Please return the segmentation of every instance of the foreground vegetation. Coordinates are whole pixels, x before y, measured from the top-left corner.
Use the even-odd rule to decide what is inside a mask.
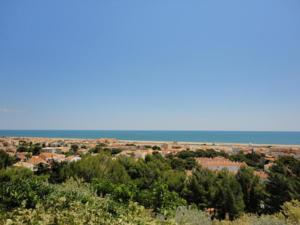
[[[300,161],[292,157],[282,157],[275,162],[269,173],[269,179],[265,181],[254,175],[254,168],[260,168],[261,160],[255,160],[260,157],[253,155],[248,156],[239,154],[237,160],[246,161],[254,167],[244,167],[236,174],[232,174],[225,170],[217,173],[202,168],[195,164],[194,156],[198,158],[200,154],[213,154],[207,157],[214,157],[224,153],[203,152],[199,151],[195,154],[187,151],[174,156],[162,157],[158,152],[143,159],[136,159],[128,157],[116,157],[114,152],[107,150],[98,150],[96,155],[86,155],[79,161],[71,163],[54,163],[51,169],[47,167],[42,167],[35,173],[25,169],[15,168],[10,167],[10,159],[5,156],[0,173],[0,224],[196,224],[248,224],[292,224],[300,224]]]

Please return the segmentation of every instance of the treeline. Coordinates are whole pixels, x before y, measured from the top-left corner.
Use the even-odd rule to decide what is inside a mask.
[[[99,196],[104,196],[109,195],[114,199],[121,202],[135,201],[148,208],[160,213],[170,210],[173,210],[182,205],[194,205],[202,210],[213,209],[212,214],[213,218],[223,219],[227,216],[232,219],[239,217],[243,212],[261,214],[266,214],[278,212],[282,204],[293,199],[300,199],[300,161],[292,157],[283,157],[277,160],[271,168],[269,172],[269,180],[263,181],[254,174],[254,169],[250,167],[241,168],[239,172],[235,175],[225,170],[217,173],[208,170],[196,165],[191,157],[182,157],[182,155],[166,158],[157,153],[152,155],[147,155],[145,159],[136,159],[128,157],[112,157],[111,154],[106,152],[95,156],[86,156],[80,161],[69,164],[65,163],[61,164],[55,164],[51,170],[44,173],[49,176],[49,182],[54,183],[61,183],[72,177],[80,178],[91,185]]]
[[[220,172],[213,172],[196,165],[193,156],[185,156],[190,153],[184,152],[174,156],[164,157],[158,152],[151,155],[147,155],[145,159],[138,159],[122,156],[117,157],[110,151],[106,150],[94,156],[86,155],[79,161],[71,163],[54,163],[51,169],[45,168],[35,173],[22,169],[7,168],[0,171],[0,208],[5,218],[16,210],[36,210],[44,213],[54,210],[51,205],[54,198],[63,200],[56,207],[60,207],[62,211],[70,207],[77,213],[79,207],[89,207],[90,213],[95,213],[95,207],[102,207],[104,213],[109,212],[109,217],[124,217],[128,208],[135,202],[149,210],[155,215],[161,215],[165,218],[172,218],[178,209],[183,206],[209,212],[212,219],[237,219],[245,213],[260,215],[276,213],[280,211],[283,204],[292,200],[300,200],[300,161],[292,157],[283,157],[278,159],[270,169],[268,181],[263,181],[254,174],[254,169],[250,167],[243,168],[235,175],[225,170]],[[84,186],[85,192],[74,194],[75,185]],[[65,190],[66,183],[69,189]],[[139,214],[133,211],[134,215]],[[134,206],[139,210],[139,206]],[[70,188],[70,179],[72,184]]]
[[[200,149],[195,151],[190,151],[188,150],[182,151],[176,154],[176,157],[182,159],[188,159],[192,162],[194,158],[203,157],[213,158],[216,157],[223,157],[228,159],[232,161],[244,162],[245,163],[249,166],[253,167],[257,169],[263,169],[265,164],[269,161],[266,159],[264,154],[260,153],[253,152],[245,154],[241,151],[236,154],[231,155],[223,151],[217,151],[213,149],[204,150]],[[173,154],[168,157],[173,157]]]

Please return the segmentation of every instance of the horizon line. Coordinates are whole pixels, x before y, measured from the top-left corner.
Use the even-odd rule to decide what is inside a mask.
[[[164,131],[168,132],[185,131],[189,132],[190,131],[209,132],[300,132],[300,130],[221,130],[223,129],[217,130],[211,130],[183,129],[4,129],[0,128],[0,131]]]

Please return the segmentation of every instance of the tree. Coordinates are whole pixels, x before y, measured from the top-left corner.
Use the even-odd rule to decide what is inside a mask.
[[[171,170],[167,170],[162,172],[162,178],[164,183],[167,184],[168,187],[170,191],[174,191],[178,193],[181,193],[184,187],[186,179],[186,175],[184,171]]]
[[[152,147],[153,151],[154,150],[160,151],[162,149],[160,147],[155,145],[155,146]]]
[[[245,155],[242,151],[237,154],[233,155],[232,155],[228,158],[233,161],[245,162],[248,165],[252,167],[254,167],[258,169],[263,169],[266,160],[265,159],[265,155],[263,154],[259,154],[254,152],[246,154]]]
[[[180,158],[174,157],[171,158],[171,163],[172,169],[177,170],[184,171],[186,168],[186,160]]]
[[[18,152],[31,152],[27,145],[25,144],[20,144],[22,145],[18,146],[17,151]]]
[[[50,194],[52,190],[43,178],[44,177],[38,177],[34,175],[30,170],[21,168],[10,168],[1,172],[0,177],[0,208],[7,210],[23,205],[28,208],[34,208],[38,202],[45,200],[48,194]]]
[[[120,153],[121,151],[122,153],[122,149],[116,148],[112,148],[110,151],[112,155],[116,155]]]
[[[78,154],[77,153],[79,149],[79,146],[75,144],[72,144],[71,147],[70,151],[74,154]]]
[[[50,175],[49,180],[50,183],[61,183],[65,181],[71,176],[73,172],[71,171],[70,164],[67,162],[60,162],[54,161],[51,166],[51,170],[49,171]]]
[[[43,175],[48,174],[50,170],[50,166],[48,164],[40,163],[39,165],[38,163],[36,174],[39,175]]]
[[[195,203],[200,209],[204,209],[213,207],[213,205],[216,193],[216,188],[215,184],[216,180],[216,177],[213,172],[210,171],[206,169],[200,168],[202,167],[197,167],[190,178],[187,185],[186,189],[185,189],[183,194],[187,200],[191,203]]]
[[[193,157],[197,157],[197,154],[195,152],[191,151],[183,150],[185,151],[180,151],[180,152],[176,154],[176,156],[182,159],[190,158]]]
[[[265,202],[267,195],[266,191],[265,186],[262,182],[259,177],[254,174],[254,170],[252,168],[248,167],[242,167],[236,175],[237,179],[241,186],[243,194],[245,206],[245,210],[248,212],[261,214],[264,208]]]
[[[42,149],[43,148],[39,145],[41,144],[35,144],[34,146],[33,144],[32,150],[32,154],[35,155],[39,155]]]
[[[16,162],[16,158],[15,157],[11,157],[9,154],[2,150],[0,150],[0,169],[6,168],[12,165]]]
[[[270,213],[280,211],[280,207],[284,202],[294,200],[292,199],[300,200],[300,160],[295,159],[294,157],[288,156],[284,156],[275,161],[274,165],[270,168],[269,177],[267,184],[267,190],[270,194],[269,205],[268,209]]]
[[[234,176],[227,171],[223,171],[218,174],[217,179],[216,185],[217,187],[217,192],[215,196],[215,202],[216,214],[217,218],[222,219],[229,217],[230,220],[234,219],[238,217],[243,213],[245,205],[243,199],[243,195],[241,187]]]
[[[82,178],[86,181],[89,182],[96,178],[107,179],[115,183],[125,183],[130,179],[123,165],[119,161],[113,160],[109,154],[101,153],[95,156],[87,156],[83,158],[79,161],[72,163],[69,168],[70,176]]]
[[[143,205],[148,208],[150,208],[154,210],[154,212],[158,213],[158,212],[162,213],[166,210],[175,210],[177,207],[186,205],[186,201],[184,199],[180,198],[178,194],[174,192],[169,191],[167,185],[161,182],[155,182],[151,187],[150,189],[145,189],[140,191],[137,196],[136,200]]]
[[[93,148],[92,148],[88,151],[91,153],[99,153],[103,150],[103,146],[99,144],[97,145]]]

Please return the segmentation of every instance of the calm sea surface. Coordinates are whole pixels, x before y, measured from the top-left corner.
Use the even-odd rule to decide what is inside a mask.
[[[232,143],[244,143],[267,144],[300,144],[300,132],[264,132],[232,131],[131,131],[107,130],[103,131],[91,130],[0,130],[0,136],[11,136],[34,137],[49,137],[72,138],[86,138],[90,139],[99,138],[114,138],[126,140],[136,140],[159,141],[178,141],[199,142]]]

